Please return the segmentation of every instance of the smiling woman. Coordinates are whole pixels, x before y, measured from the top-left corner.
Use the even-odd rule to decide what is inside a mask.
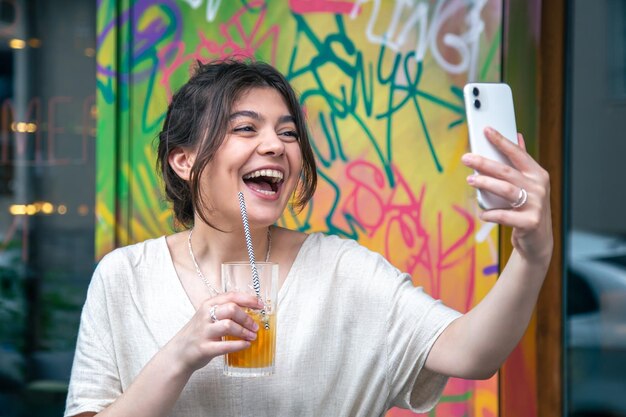
[[[484,379],[492,375],[518,341],[530,318],[552,250],[546,174],[526,152],[521,137],[519,146],[490,130],[486,136],[514,165],[503,174],[503,164],[474,155],[465,155],[462,162],[482,173],[468,181],[471,186],[502,194],[523,186],[528,192],[528,203],[514,210],[495,210],[483,213],[482,218],[514,227],[515,252],[490,295],[464,317],[413,286],[411,277],[392,266],[386,259],[351,240],[315,233],[307,234],[274,226],[289,203],[301,209],[313,195],[317,179],[311,146],[297,97],[281,73],[261,62],[229,60],[200,64],[191,79],[173,97],[159,137],[158,165],[181,232],[117,249],[103,258],[93,276],[82,315],[65,416],[96,413],[106,416],[321,416],[382,416],[393,406],[424,413],[435,405],[449,376]],[[233,378],[223,364],[261,363],[247,360],[260,345],[274,356],[273,375],[260,378]],[[237,291],[222,292],[232,280],[221,278],[233,263],[250,267],[251,283],[236,285]],[[270,298],[262,294],[258,278],[266,270],[276,271],[268,278],[280,291]],[[265,253],[266,262],[254,263],[254,252]],[[239,361],[231,361],[233,353],[239,352]],[[245,293],[250,286],[257,293]]]
[[[194,205],[202,199],[199,180],[208,162],[212,160],[222,144],[228,137],[249,138],[262,138],[266,144],[268,138],[266,133],[271,130],[285,143],[293,142],[301,155],[302,163],[301,181],[295,206],[303,207],[313,195],[316,182],[315,164],[302,112],[295,94],[283,76],[266,63],[256,63],[250,68],[235,61],[230,61],[221,65],[199,65],[195,76],[174,95],[166,117],[164,128],[159,137],[158,159],[165,185],[167,197],[172,201],[176,219],[186,227],[194,222]],[[186,178],[181,177],[169,160],[182,155],[185,159],[179,161],[183,170],[187,169]],[[202,209],[198,214],[205,222],[210,223]],[[258,93],[249,98],[253,89]],[[274,113],[265,115],[269,109]]]
[[[301,137],[283,97],[275,89],[266,87],[253,87],[244,91],[234,105],[229,121],[227,133],[219,150],[201,175],[201,197],[205,206],[214,209],[204,214],[206,222],[220,228],[240,228],[241,220],[235,216],[235,224],[222,224],[224,220],[233,218],[225,215],[226,206],[238,213],[237,199],[223,198],[234,190],[243,190],[246,199],[250,204],[250,222],[261,221],[260,227],[266,228],[275,222],[282,213],[300,180],[304,156],[304,147],[310,151],[310,146],[300,147]],[[186,178],[187,160],[196,161],[196,150],[182,150],[170,153],[170,164],[181,178]],[[221,206],[225,210],[215,210]]]

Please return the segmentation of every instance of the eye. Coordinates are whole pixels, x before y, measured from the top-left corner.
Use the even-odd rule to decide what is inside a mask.
[[[249,125],[240,125],[242,126],[237,126],[233,128],[233,131],[237,133],[250,133],[255,132],[255,128],[253,126]]]
[[[284,131],[279,133],[279,134],[284,137],[286,138],[286,140],[292,141],[297,140],[301,137],[300,136],[297,131],[293,130],[288,130]]]

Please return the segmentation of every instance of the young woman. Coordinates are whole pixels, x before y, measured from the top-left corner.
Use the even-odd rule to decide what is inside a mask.
[[[551,257],[552,245],[547,174],[526,152],[520,135],[518,147],[491,130],[487,137],[514,163],[515,170],[471,154],[463,155],[464,164],[482,173],[467,180],[471,186],[496,193],[516,204],[522,188],[527,197],[516,209],[482,212],[481,219],[513,227],[514,251],[496,284],[481,303],[464,316],[433,299],[379,255],[350,240],[315,233],[310,235],[273,226],[290,202],[301,208],[313,196],[316,180],[314,160],[298,99],[284,77],[268,64],[227,60],[200,65],[193,77],[173,97],[159,139],[158,162],[176,219],[186,231],[118,249],[103,258],[94,274],[83,311],[65,416],[305,416],[382,416],[393,405],[423,412],[435,406],[448,377],[485,378],[492,376],[522,336],[531,315]],[[243,309],[260,307],[255,297],[220,291],[220,266],[222,262],[245,260],[247,255],[237,194],[245,195],[252,239],[256,254],[280,265],[280,282],[275,375],[259,378],[235,378],[222,375],[223,354],[248,348],[259,328]],[[234,336],[240,340],[224,341],[223,336]]]

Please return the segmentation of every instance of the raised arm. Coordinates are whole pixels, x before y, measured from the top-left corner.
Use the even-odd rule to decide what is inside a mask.
[[[426,367],[433,371],[451,376],[468,379],[485,379],[494,374],[517,344],[526,330],[546,274],[552,253],[553,243],[549,197],[549,174],[538,165],[526,151],[522,136],[518,135],[519,147],[512,143],[492,129],[486,129],[486,135],[493,144],[511,160],[514,169],[474,154],[465,154],[462,159],[464,164],[481,174],[468,176],[468,183],[473,187],[492,192],[512,202],[527,192],[527,199],[520,208],[484,211],[480,216],[481,220],[496,223],[513,228],[512,234],[513,252],[495,285],[483,300],[469,312],[450,324],[435,343],[426,361]]]

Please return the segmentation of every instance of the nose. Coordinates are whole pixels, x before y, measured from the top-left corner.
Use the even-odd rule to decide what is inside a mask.
[[[259,153],[264,155],[279,156],[283,155],[285,151],[285,145],[277,133],[273,131],[269,131],[261,137],[261,141],[257,149]]]

